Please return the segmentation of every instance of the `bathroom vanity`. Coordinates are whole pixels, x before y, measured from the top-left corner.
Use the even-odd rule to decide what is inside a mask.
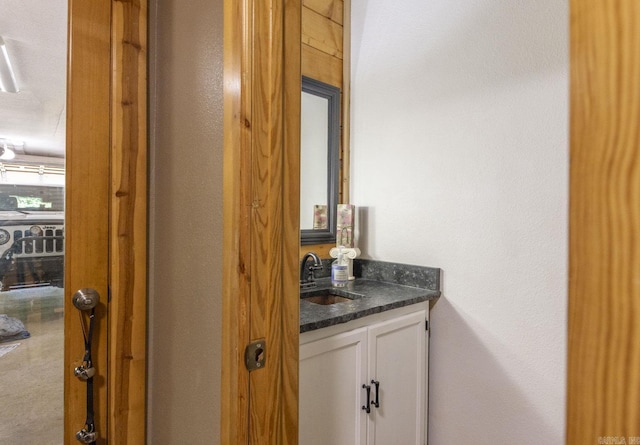
[[[426,268],[362,260],[355,263],[358,278],[345,288],[331,289],[327,279],[318,279],[318,289],[301,293],[299,417],[300,443],[309,444],[355,445],[396,443],[424,445],[426,436],[429,316],[429,307],[440,295],[439,269]]]

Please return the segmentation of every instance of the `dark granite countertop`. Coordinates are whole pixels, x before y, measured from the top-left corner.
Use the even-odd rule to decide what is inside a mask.
[[[307,291],[301,293],[300,312],[300,333],[306,332],[346,322],[377,313],[426,301],[437,299],[440,295],[440,269],[390,263],[368,260],[354,260],[354,273],[357,277],[355,281],[350,281],[346,287],[340,288],[331,288],[330,278],[317,278],[318,288]],[[337,294],[352,298],[348,301],[329,305],[316,304],[304,300],[305,296],[320,293],[328,288]]]

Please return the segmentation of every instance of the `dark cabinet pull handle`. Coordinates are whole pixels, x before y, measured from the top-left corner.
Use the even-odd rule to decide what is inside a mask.
[[[379,387],[380,383],[379,381],[371,380],[371,382],[374,386],[375,384],[375,402],[372,402],[375,407],[378,408],[380,407],[379,398]]]
[[[366,389],[366,396],[367,404],[362,406],[362,409],[369,413],[371,412],[370,402],[370,398],[371,386],[364,384],[362,386],[363,389]]]

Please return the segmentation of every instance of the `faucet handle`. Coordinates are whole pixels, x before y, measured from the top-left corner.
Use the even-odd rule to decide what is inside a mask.
[[[316,265],[312,265],[308,267],[308,271],[307,273],[304,281],[308,282],[312,282],[315,280],[315,276],[314,271],[316,270],[320,270],[322,266],[320,265],[319,269]]]

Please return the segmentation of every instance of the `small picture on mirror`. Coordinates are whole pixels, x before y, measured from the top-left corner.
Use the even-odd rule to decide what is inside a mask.
[[[326,230],[328,225],[327,222],[327,205],[314,205],[314,217],[313,230]]]

